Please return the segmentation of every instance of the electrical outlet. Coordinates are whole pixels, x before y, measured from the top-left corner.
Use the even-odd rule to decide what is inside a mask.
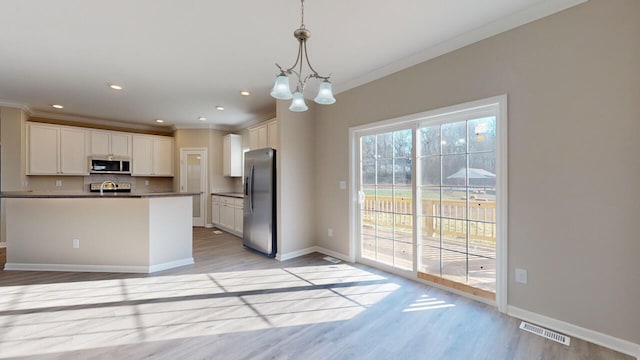
[[[328,228],[328,232],[327,230],[328,237],[333,237],[333,230],[332,228]]]
[[[56,180],[55,182],[55,186],[57,187],[61,187],[62,185],[62,180]]]
[[[145,180],[144,183],[145,186],[148,186],[149,184],[149,180]]]
[[[72,241],[73,245],[72,245],[74,249],[78,249],[80,246],[80,240],[78,239],[73,239]]]
[[[346,190],[347,186],[346,181],[340,181],[339,184],[339,189],[342,190]]]
[[[525,269],[521,269],[517,268],[516,270],[515,268],[515,279],[517,283],[526,284],[527,284],[527,270]]]

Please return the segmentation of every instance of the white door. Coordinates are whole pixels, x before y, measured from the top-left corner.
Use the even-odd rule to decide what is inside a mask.
[[[180,192],[194,192],[199,194],[193,197],[193,226],[205,226],[205,222],[206,216],[205,211],[206,199],[204,195],[207,188],[207,150],[203,148],[191,149],[186,149],[182,148],[180,152]]]

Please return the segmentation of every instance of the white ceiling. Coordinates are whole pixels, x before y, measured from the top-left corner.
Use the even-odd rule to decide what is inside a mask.
[[[269,118],[275,113],[275,103],[268,93],[277,73],[275,62],[287,67],[291,65],[297,52],[297,42],[291,34],[300,24],[300,0],[250,0],[246,1],[180,0],[121,0],[99,1],[73,0],[0,0],[0,105],[21,107],[31,114],[46,117],[120,122],[135,126],[156,124],[154,119],[165,119],[165,125],[180,128],[231,128]],[[335,93],[343,91],[503,31],[583,2],[578,0],[306,0],[305,5],[305,26],[313,32],[308,47],[311,63],[321,74],[332,73]],[[112,83],[123,85],[124,91],[114,91],[107,86]],[[51,104],[64,104],[64,110],[54,110]],[[247,89],[253,94],[245,98],[238,93]],[[217,105],[225,106],[225,111],[214,110]],[[305,96],[314,97],[310,87]],[[199,116],[207,117],[206,121],[198,121]]]

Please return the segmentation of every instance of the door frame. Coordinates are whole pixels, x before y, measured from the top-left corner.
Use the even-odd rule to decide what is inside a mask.
[[[349,252],[348,257],[350,261],[355,262],[360,259],[358,240],[360,226],[359,209],[359,157],[359,139],[365,132],[390,129],[411,123],[417,123],[424,120],[457,113],[471,111],[478,108],[493,106],[496,108],[497,131],[496,158],[496,189],[499,196],[497,200],[497,227],[496,235],[498,240],[496,250],[496,302],[491,301],[417,278],[415,259],[418,253],[414,250],[414,270],[410,275],[412,279],[424,282],[473,299],[496,306],[501,313],[507,313],[508,275],[508,162],[508,142],[507,95],[505,94],[488,98],[423,112],[357,126],[349,128]],[[406,272],[399,272],[392,269],[384,269],[406,277]],[[414,150],[416,140],[414,135]],[[415,165],[413,171],[415,180]]]
[[[208,185],[208,148],[180,148],[180,169],[179,192],[186,192],[187,169],[186,160],[187,155],[195,154],[201,156],[201,197],[200,212],[201,216],[197,218],[193,216],[193,226],[206,226],[207,222],[207,204],[208,198],[204,195],[207,193]]]

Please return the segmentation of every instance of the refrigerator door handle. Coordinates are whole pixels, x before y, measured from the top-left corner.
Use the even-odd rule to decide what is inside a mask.
[[[251,213],[253,213],[253,208],[254,210],[253,203],[253,197],[254,177],[254,166],[252,163],[250,173],[250,181],[249,179],[250,185],[250,189],[249,204]]]

